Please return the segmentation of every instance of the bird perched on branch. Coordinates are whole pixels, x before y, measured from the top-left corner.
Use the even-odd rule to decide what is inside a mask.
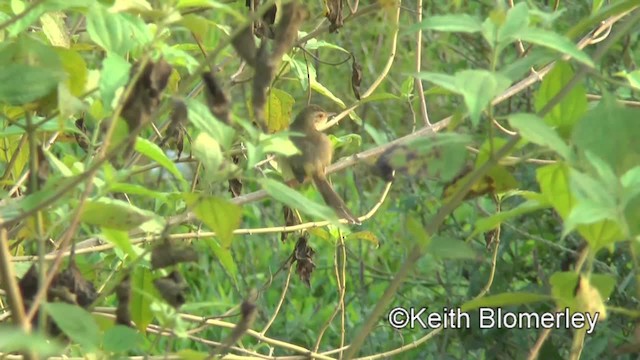
[[[333,190],[326,177],[326,168],[332,163],[333,149],[330,139],[317,129],[328,120],[330,114],[317,105],[309,105],[298,114],[290,126],[291,131],[305,134],[300,137],[296,136],[292,137],[292,141],[301,152],[288,158],[289,165],[297,181],[302,183],[307,177],[311,179],[327,204],[332,207],[339,217],[347,220],[353,224],[360,224],[359,220],[352,214],[338,194]]]

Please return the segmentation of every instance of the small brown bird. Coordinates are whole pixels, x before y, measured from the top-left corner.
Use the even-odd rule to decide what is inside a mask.
[[[288,161],[292,171],[298,182],[302,183],[306,177],[311,178],[327,205],[333,208],[339,217],[347,220],[353,224],[360,224],[359,220],[352,214],[338,194],[333,190],[326,177],[326,168],[332,163],[333,148],[329,138],[323,133],[318,130],[318,126],[322,125],[328,120],[329,114],[318,105],[309,105],[298,114],[290,126],[291,131],[305,134],[300,137],[296,136],[291,138],[292,141],[301,152],[290,157]]]

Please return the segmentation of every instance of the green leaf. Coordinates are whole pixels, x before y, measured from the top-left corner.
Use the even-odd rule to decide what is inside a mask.
[[[209,246],[227,273],[229,273],[235,282],[238,274],[238,269],[231,252],[231,248],[223,247],[213,238],[204,239]]]
[[[271,88],[269,93],[265,110],[265,119],[269,132],[278,132],[287,129],[292,116],[292,111],[295,100],[292,96],[284,91],[275,88]]]
[[[562,218],[566,218],[575,203],[575,200],[571,193],[569,185],[569,169],[566,164],[557,163],[538,168],[536,177],[542,193]]]
[[[171,161],[160,147],[154,143],[146,139],[139,137],[137,137],[135,146],[135,150],[143,155],[156,162],[173,174],[179,181],[186,185],[186,182],[182,174],[177,167],[175,163]]]
[[[339,98],[336,96],[327,88],[322,84],[317,81],[316,81],[315,78],[311,79],[311,88],[315,91],[324,96],[330,99],[341,107],[344,108],[346,107],[345,103]]]
[[[507,45],[515,40],[514,34],[525,29],[529,26],[529,18],[528,7],[526,3],[521,2],[512,7],[507,13],[505,21],[498,29],[497,36],[497,40],[498,46],[503,47]]]
[[[121,87],[125,86],[128,80],[131,66],[123,57],[115,53],[111,53],[103,60],[99,86],[102,102],[105,106],[106,109],[112,109],[116,91]]]
[[[199,130],[218,142],[223,150],[226,150],[230,148],[234,140],[235,130],[231,127],[223,123],[214,117],[206,106],[202,103],[193,99],[187,99],[186,102],[188,110],[188,116],[191,123],[193,125]]]
[[[345,239],[346,241],[355,240],[363,240],[371,242],[377,249],[379,246],[379,240],[377,236],[373,233],[369,231],[362,231],[353,233],[347,235]]]
[[[427,250],[432,255],[441,259],[471,259],[475,260],[478,259],[478,255],[469,244],[463,241],[445,237],[435,236],[430,243]]]
[[[287,132],[280,132],[270,135],[260,134],[260,143],[262,147],[262,151],[266,153],[273,153],[280,154],[286,156],[290,156],[299,153],[300,151],[291,140]]]
[[[559,308],[572,307],[575,303],[575,291],[579,278],[579,274],[575,272],[556,272],[550,277],[549,282],[551,286],[551,292]]]
[[[523,292],[514,292],[510,293],[503,293],[474,299],[463,304],[460,309],[464,312],[485,307],[491,307],[498,308],[507,306],[528,304],[538,302],[552,300],[550,296],[542,294]]]
[[[199,133],[192,144],[193,155],[201,161],[205,169],[207,177],[210,181],[218,180],[227,175],[220,171],[224,161],[219,143],[206,132]]]
[[[551,31],[533,28],[525,28],[515,34],[515,37],[523,41],[535,44],[555,50],[563,54],[571,56],[576,60],[592,68],[596,66],[588,55],[577,47],[574,43],[567,38]]]
[[[599,292],[603,300],[607,300],[611,295],[617,284],[616,278],[610,275],[604,274],[591,274],[590,282]]]
[[[56,340],[48,338],[42,334],[32,333],[26,334],[21,328],[6,326],[0,326],[0,352],[5,353],[10,353],[18,351],[23,351],[27,350],[44,357],[61,353],[65,348]]]
[[[135,228],[155,217],[153,213],[136,207],[124,201],[113,199],[101,198],[96,200],[88,199],[85,203],[81,217],[81,221],[88,224],[119,230],[127,231]]]
[[[216,197],[202,197],[196,194],[184,194],[185,201],[199,219],[215,232],[217,237],[221,240],[221,245],[225,248],[230,248],[233,237],[233,232],[239,227],[242,217],[242,211],[241,207],[224,199]]]
[[[45,303],[44,309],[66,335],[75,342],[82,346],[87,351],[92,351],[98,348],[100,336],[100,329],[90,313],[78,306],[64,303]]]
[[[66,81],[64,81],[72,95],[79,96],[84,93],[88,77],[88,71],[86,62],[79,52],[71,50],[56,47],[54,50],[60,58],[62,68],[63,68],[66,73]]]
[[[105,332],[103,339],[103,347],[105,351],[119,353],[124,353],[135,349],[143,343],[144,338],[135,330],[129,327],[121,325],[117,325],[112,327]]]
[[[572,157],[570,148],[566,144],[554,130],[542,121],[544,120],[533,114],[523,113],[509,115],[509,123],[527,141],[543,146],[548,147],[558,153],[563,158],[568,160]]]
[[[131,259],[135,259],[139,256],[134,249],[130,239],[127,231],[123,231],[115,230],[107,228],[102,228],[102,234],[106,240],[114,245],[115,247],[131,257]]]
[[[146,327],[150,324],[153,319],[153,313],[151,309],[151,305],[152,299],[149,294],[155,294],[155,289],[153,285],[153,277],[149,269],[139,266],[134,269],[132,278],[131,279],[132,290],[131,294],[130,307],[131,318],[140,332],[146,332]]]
[[[575,126],[571,139],[581,153],[586,157],[586,151],[590,152],[609,165],[616,175],[620,176],[630,169],[640,164],[640,126],[637,125],[640,118],[640,109],[627,108],[617,103],[616,99],[609,94],[604,94],[603,98],[596,107],[590,110]]]
[[[640,90],[640,70],[636,70],[629,73],[624,72],[626,73],[623,74],[624,76],[628,81],[631,86],[637,90]]]
[[[556,128],[563,138],[567,138],[570,134],[574,126],[587,110],[587,105],[586,91],[583,84],[578,84],[572,88],[570,92],[556,105],[545,115],[544,119],[546,123]],[[548,102],[558,94],[573,77],[574,73],[571,67],[568,63],[559,61],[552,70],[543,80],[538,91],[535,96],[535,108],[537,112],[543,109]]]
[[[467,14],[459,14],[457,15],[428,16],[428,17],[420,23],[410,26],[405,32],[407,33],[416,31],[420,29],[427,30],[431,30],[447,32],[454,32],[473,33],[481,31],[482,23],[478,18]]]
[[[337,217],[333,210],[327,206],[312,201],[293,189],[275,180],[267,178],[263,178],[258,181],[262,187],[270,196],[292,208],[295,208],[308,215],[325,220],[335,220]]]
[[[57,85],[61,78],[61,73],[52,73],[50,69],[22,64],[15,63],[0,67],[0,103],[5,103],[16,106],[23,105],[41,98],[47,95],[56,89]]]
[[[112,13],[103,4],[97,3],[91,7],[89,12],[86,17],[87,27],[87,32],[92,40],[108,52],[124,56],[129,51],[150,41],[151,37],[143,21],[137,17],[122,13]]]
[[[580,225],[597,223],[606,220],[611,220],[615,221],[617,217],[616,209],[604,206],[601,204],[590,201],[580,201],[571,211],[563,225],[564,227],[562,235],[563,238]],[[591,244],[596,246],[599,244]]]

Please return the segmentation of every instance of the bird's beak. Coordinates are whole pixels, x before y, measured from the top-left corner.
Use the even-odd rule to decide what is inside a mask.
[[[333,112],[329,112],[328,114],[327,112],[327,117],[330,118],[337,115],[339,113]]]

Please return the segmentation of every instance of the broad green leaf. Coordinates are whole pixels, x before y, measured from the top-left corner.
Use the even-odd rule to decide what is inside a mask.
[[[151,37],[147,29],[142,20],[129,14],[119,13],[112,13],[103,4],[95,3],[91,8],[86,18],[87,26],[87,32],[93,41],[107,51],[107,53],[114,53],[123,56],[129,51],[150,41]]]
[[[144,339],[137,331],[129,327],[121,325],[116,325],[105,331],[102,344],[105,351],[119,353],[125,353],[129,351],[134,350],[143,343]]]
[[[43,67],[38,67],[21,64],[11,64],[9,65],[0,67],[0,103],[6,103],[12,105],[23,105],[41,98],[47,95],[56,89],[58,82],[61,78],[60,74],[52,73],[51,70]]]
[[[145,334],[147,327],[153,319],[153,314],[151,310],[151,304],[152,300],[149,295],[156,293],[153,283],[153,276],[148,268],[137,266],[134,270],[131,279],[131,285],[132,289],[131,293],[130,306],[131,319],[135,324],[138,330]]]
[[[418,79],[419,78],[433,83],[437,85],[454,93],[461,94],[461,89],[458,88],[455,76],[452,76],[447,74],[428,72],[422,72],[417,75]]]
[[[346,241],[355,240],[363,240],[371,242],[377,249],[379,246],[379,240],[377,236],[373,233],[369,231],[362,231],[353,233],[347,235],[345,239]]]
[[[169,63],[175,67],[184,67],[191,74],[198,68],[199,64],[197,60],[191,55],[187,52],[178,48],[177,46],[168,46],[167,44],[163,44],[162,49],[162,53],[165,60]]]
[[[281,90],[275,88],[271,88],[268,96],[267,103],[265,107],[265,122],[266,120],[268,130],[273,133],[287,129],[291,120],[293,106],[295,99],[289,94]]]
[[[617,181],[613,184],[608,186],[597,179],[587,174],[582,173],[571,168],[570,175],[570,185],[573,193],[578,200],[591,200],[602,206],[613,208],[616,208],[616,192],[618,184]]]
[[[536,176],[541,192],[562,218],[566,218],[568,216],[571,209],[575,205],[575,200],[571,193],[569,183],[569,169],[566,164],[557,163],[538,168]]]
[[[413,32],[420,29],[427,30],[431,30],[447,32],[455,32],[472,33],[481,31],[482,22],[477,18],[467,14],[458,14],[454,15],[426,16],[428,17],[420,23],[413,25],[406,29],[405,33]]]
[[[51,316],[60,329],[71,339],[82,346],[86,351],[90,352],[98,348],[100,337],[100,331],[98,326],[91,314],[77,305],[73,305],[64,303],[45,303],[44,308],[48,315]]]
[[[460,240],[438,236],[434,236],[427,249],[428,253],[440,259],[470,259],[477,260],[479,257],[475,250],[466,242]]]
[[[592,201],[580,201],[571,211],[564,223],[564,227],[562,235],[564,237],[579,225],[592,224],[600,222],[604,220],[611,220],[615,221],[617,217],[616,209],[607,207]],[[591,245],[597,245],[596,243]]]
[[[617,190],[619,186],[620,182],[618,178],[614,172],[611,166],[589,150],[585,151],[585,156],[589,163],[595,170],[599,178],[599,182],[602,183],[603,187],[609,189],[610,197],[615,198],[617,194]]]
[[[488,231],[495,228],[500,224],[508,220],[548,207],[548,205],[533,200],[529,200],[517,206],[516,208],[494,214],[488,217],[479,219],[476,223],[472,236]]]
[[[235,130],[231,127],[223,123],[214,117],[202,102],[191,99],[186,99],[188,110],[189,121],[199,130],[218,142],[223,150],[229,149],[233,142],[235,133]]]
[[[621,184],[625,187],[627,191],[632,191],[633,188],[640,190],[640,164],[630,169],[626,172],[623,175],[620,179]]]
[[[332,220],[337,218],[336,214],[328,206],[317,203],[307,198],[295,190],[275,180],[267,178],[263,178],[258,181],[262,187],[270,196],[292,208],[294,208],[308,215],[325,220]]]
[[[262,147],[263,152],[280,154],[286,156],[290,156],[299,153],[300,151],[291,140],[288,133],[283,132],[279,132],[271,135],[260,134],[260,143]]]
[[[131,230],[154,218],[155,214],[151,212],[138,208],[124,201],[113,199],[101,198],[96,200],[89,199],[85,203],[81,217],[81,221],[88,224],[109,228],[116,230]]]
[[[599,291],[602,298],[606,301],[611,295],[617,284],[615,277],[605,274],[591,274],[590,283]]]
[[[578,84],[572,88],[570,92],[555,106],[545,115],[544,119],[546,123],[556,128],[559,133],[563,138],[567,138],[571,132],[574,126],[587,110],[587,106],[586,91],[583,84]],[[535,106],[537,112],[543,109],[548,102],[573,78],[574,73],[571,67],[568,63],[559,61],[547,76],[545,76],[539,89],[535,96]]]
[[[221,172],[223,162],[222,151],[218,142],[206,132],[199,133],[192,144],[193,155],[201,161],[205,169],[206,174],[210,181],[214,181],[223,178],[227,175]]]
[[[184,184],[187,184],[182,174],[177,167],[175,163],[171,161],[160,147],[154,143],[146,139],[139,137],[137,137],[135,146],[135,150],[143,155],[156,162],[173,174],[178,180]]]
[[[481,113],[491,101],[495,97],[500,94],[509,87],[511,81],[502,75],[483,70],[464,70],[456,74],[456,85],[463,96],[468,109],[470,113],[472,124],[477,125],[479,121]]]
[[[513,35],[516,33],[525,29],[529,26],[529,18],[528,7],[526,3],[520,2],[510,9],[507,13],[505,21],[498,29],[497,38],[498,46],[503,47],[516,40]]]
[[[10,353],[23,350],[29,350],[29,351],[46,357],[51,355],[60,354],[65,348],[56,340],[47,338],[43,335],[36,333],[32,333],[26,334],[21,328],[6,326],[2,326],[0,329],[0,352],[6,353]]]
[[[592,68],[595,66],[592,60],[586,53],[581,50],[571,41],[567,38],[551,31],[533,28],[525,28],[515,34],[516,37],[523,41],[535,44],[555,50],[563,54],[571,56],[577,61]]]
[[[542,121],[544,120],[533,114],[523,113],[509,115],[509,123],[526,140],[536,144],[550,148],[556,152],[563,158],[568,160],[572,157],[570,148],[568,146],[558,135],[554,130]]]
[[[550,296],[542,294],[523,292],[514,292],[510,293],[504,293],[482,297],[480,298],[474,299],[463,304],[460,308],[463,312],[485,307],[500,308],[507,306],[520,305],[551,300]]]
[[[575,272],[556,272],[551,276],[549,280],[551,287],[551,292],[559,308],[574,307],[575,301],[575,291],[578,284],[579,274]]]
[[[102,234],[105,239],[106,240],[114,245],[118,249],[129,256],[131,259],[135,259],[139,256],[133,247],[129,235],[127,231],[123,231],[106,228],[102,228]]]
[[[610,94],[606,94],[596,107],[590,110],[575,126],[571,139],[583,156],[588,151],[604,161],[613,169],[614,173],[620,176],[630,169],[640,164],[640,126],[637,125],[640,118],[640,109],[622,107]]]
[[[239,227],[242,217],[242,208],[224,199],[216,197],[202,197],[196,194],[184,194],[185,201],[199,219],[215,232],[217,237],[221,240],[221,245],[225,248],[230,248],[233,237],[233,232]]]
[[[102,102],[108,110],[113,108],[113,102],[117,90],[121,87],[125,86],[128,80],[131,66],[123,57],[115,53],[111,53],[102,61],[102,70],[100,76],[99,86]]]

